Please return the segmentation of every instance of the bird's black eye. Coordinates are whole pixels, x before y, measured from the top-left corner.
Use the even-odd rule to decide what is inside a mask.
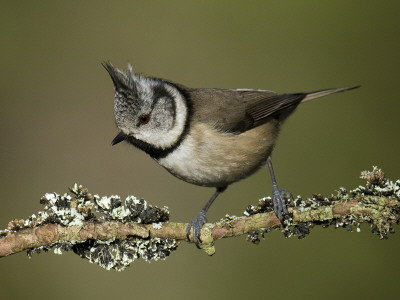
[[[150,115],[146,114],[148,115],[143,115],[139,117],[139,123],[142,125],[147,124],[150,120]]]

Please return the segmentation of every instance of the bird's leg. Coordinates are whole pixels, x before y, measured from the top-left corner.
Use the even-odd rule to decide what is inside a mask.
[[[292,197],[289,191],[287,190],[280,190],[276,181],[274,172],[272,164],[271,156],[269,156],[267,160],[267,163],[269,170],[271,178],[272,184],[273,201],[274,211],[276,215],[283,225],[283,214],[287,214],[288,213],[286,205],[284,196],[288,197]]]
[[[207,222],[206,214],[209,208],[214,201],[220,193],[221,193],[227,188],[226,186],[221,188],[219,187],[214,193],[203,208],[200,211],[194,220],[191,221],[188,225],[186,230],[188,241],[190,233],[192,227],[193,229],[193,240],[197,247],[200,248],[199,244],[200,244],[201,240],[200,239],[200,234],[202,226]]]

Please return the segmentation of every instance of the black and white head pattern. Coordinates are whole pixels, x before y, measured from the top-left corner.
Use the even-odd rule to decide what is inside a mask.
[[[126,140],[145,151],[154,157],[166,155],[168,151],[177,146],[182,139],[187,125],[188,113],[188,108],[187,101],[184,96],[175,85],[160,79],[148,77],[135,73],[130,64],[126,71],[119,70],[109,63],[105,63],[104,66],[112,78],[115,88],[114,109],[116,125],[123,134]]]

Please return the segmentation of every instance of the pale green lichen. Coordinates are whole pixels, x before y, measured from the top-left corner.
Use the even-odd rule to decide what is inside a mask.
[[[214,253],[215,255],[216,250],[214,246],[214,240],[212,236],[212,228],[210,228],[207,224],[203,226],[202,231],[202,240],[199,247],[205,251],[207,255],[212,256]]]

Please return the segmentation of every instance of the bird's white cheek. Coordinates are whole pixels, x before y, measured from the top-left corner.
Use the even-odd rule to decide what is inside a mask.
[[[177,92],[173,91],[172,90],[176,107],[176,114],[173,127],[169,129],[155,127],[150,130],[146,130],[143,126],[143,130],[139,130],[134,136],[138,139],[143,141],[158,148],[166,149],[175,145],[178,141],[185,129],[185,124],[188,116],[187,107],[185,102],[181,95]]]

